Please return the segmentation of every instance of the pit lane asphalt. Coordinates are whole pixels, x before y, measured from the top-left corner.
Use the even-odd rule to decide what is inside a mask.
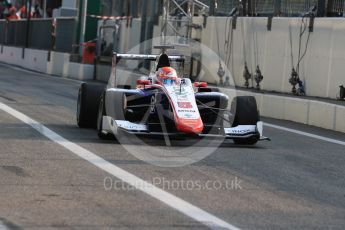
[[[265,135],[272,137],[272,142],[261,142],[254,147],[240,147],[229,144],[221,147],[211,155],[203,160],[192,165],[176,168],[166,168],[151,165],[136,158],[115,141],[100,141],[93,130],[79,129],[75,123],[76,98],[80,82],[23,71],[0,64],[0,101],[38,121],[67,139],[89,150],[112,163],[150,182],[158,178],[168,181],[223,181],[241,180],[240,188],[230,189],[164,189],[175,195],[242,229],[345,229],[345,155],[344,146],[330,143],[271,128],[265,128]],[[123,189],[107,191],[104,187],[104,181],[109,175],[49,140],[28,126],[0,110],[0,221],[10,229],[202,229],[206,227],[156,200],[137,190]],[[289,122],[269,119],[265,119],[271,123],[345,141],[343,134]],[[156,144],[157,140],[152,140],[152,144]]]

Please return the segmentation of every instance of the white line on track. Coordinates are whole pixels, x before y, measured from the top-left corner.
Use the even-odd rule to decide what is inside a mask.
[[[8,229],[4,223],[0,220],[0,230],[8,230]]]
[[[289,132],[301,135],[316,139],[328,142],[345,146],[345,142],[330,138],[305,132],[280,126],[268,123],[264,123],[264,127],[265,126],[288,132]]]
[[[76,155],[103,170],[147,194],[195,220],[213,229],[223,229],[238,230],[240,229],[203,210],[155,186],[105,160],[97,155],[78,145],[69,141],[53,131],[22,113],[0,102],[0,109],[6,112],[21,121],[27,124],[49,139],[67,149]]]
[[[8,230],[8,229],[0,220],[0,230]]]

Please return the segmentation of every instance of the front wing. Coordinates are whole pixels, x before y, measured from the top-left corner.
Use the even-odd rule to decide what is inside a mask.
[[[130,134],[141,135],[166,135],[170,136],[185,135],[182,133],[170,133],[150,132],[148,125],[144,124],[135,123],[124,120],[115,120],[108,116],[103,116],[103,125],[102,130],[106,133],[118,134],[119,130],[123,131]],[[259,140],[269,140],[269,138],[263,136],[263,122],[259,121],[256,125],[241,125],[234,127],[228,128],[224,128],[224,133],[219,135],[215,134],[198,134],[195,136],[204,137],[216,137],[218,136],[222,138],[229,139],[246,139],[252,137],[259,137]]]

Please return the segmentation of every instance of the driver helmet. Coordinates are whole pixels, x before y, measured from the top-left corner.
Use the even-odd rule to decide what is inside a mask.
[[[163,68],[159,68],[157,72],[157,80],[162,84],[172,84],[176,83],[177,77],[178,79],[177,74],[175,69],[171,67],[161,67]]]

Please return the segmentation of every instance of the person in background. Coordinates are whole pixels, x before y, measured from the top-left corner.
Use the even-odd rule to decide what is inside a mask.
[[[47,17],[50,18],[52,17],[53,9],[49,7],[46,9],[46,11]]]
[[[39,5],[40,4],[35,4],[34,8],[33,17],[34,18],[42,18],[43,14],[42,10]]]
[[[9,10],[12,6],[11,2],[10,4],[8,0],[0,0],[0,19],[6,19],[9,14]]]
[[[27,10],[25,5],[23,5],[19,10],[20,14],[20,18],[27,18]]]
[[[8,20],[18,20],[21,18],[17,15],[17,11],[16,7],[12,6],[9,8],[9,15],[7,17]]]
[[[2,19],[6,18],[6,16],[8,12],[7,8],[8,4],[7,0],[0,0],[0,19]]]

